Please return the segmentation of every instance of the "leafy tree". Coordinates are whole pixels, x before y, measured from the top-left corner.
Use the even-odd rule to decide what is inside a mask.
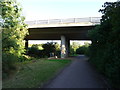
[[[70,55],[75,55],[76,54],[74,48],[73,49],[72,45],[70,45]]]
[[[5,0],[3,3],[1,0],[0,4],[0,8],[2,8],[2,15],[1,15],[4,22],[1,25],[3,29],[2,34],[2,41],[3,45],[2,46],[3,52],[14,54],[18,56],[20,56],[23,52],[24,54],[25,49],[24,48],[24,44],[23,40],[25,36],[28,32],[27,30],[27,26],[24,22],[25,18],[24,16],[21,16],[21,8],[20,8],[15,0]]]
[[[47,42],[47,43],[42,45],[44,51],[47,56],[50,56],[50,53],[52,53],[56,54],[56,46],[57,48],[56,43],[50,42],[51,43]]]
[[[80,44],[78,42],[73,42],[71,46],[74,50],[75,52],[78,47],[79,49]]]
[[[92,40],[92,45],[90,47],[90,60],[97,68],[99,70],[109,79],[113,86],[114,87],[120,88],[120,54],[119,56],[120,50],[120,22],[119,24],[120,20],[120,1],[116,1],[118,2],[107,2],[103,4],[104,9],[100,9],[100,12],[103,14],[100,25],[98,26],[94,29],[89,32],[90,36]]]
[[[70,55],[75,55],[76,54],[76,50],[79,48],[80,44],[77,42],[73,42],[71,46],[70,44]]]
[[[24,23],[25,17],[21,15],[21,10],[22,10],[18,3],[14,0],[3,0],[5,1],[0,1],[0,7],[2,10],[2,14],[0,15],[2,20],[2,24],[1,22],[0,25],[2,28],[2,50],[3,54],[2,58],[3,62],[2,61],[3,65],[3,72],[8,72],[11,66],[12,65],[13,67],[13,64],[10,63],[15,63],[20,56],[21,58],[21,55],[25,52],[23,38],[24,40],[24,37],[28,34],[27,25]]]

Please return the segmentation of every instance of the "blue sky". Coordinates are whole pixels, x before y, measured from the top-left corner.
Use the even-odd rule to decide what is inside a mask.
[[[116,0],[16,0],[21,3],[23,10],[23,14],[26,18],[26,21],[32,20],[45,19],[56,19],[69,18],[73,18],[90,17],[100,17],[102,14],[98,12],[99,10],[100,9],[101,9],[103,4],[105,3],[103,2],[110,1],[118,1]]]

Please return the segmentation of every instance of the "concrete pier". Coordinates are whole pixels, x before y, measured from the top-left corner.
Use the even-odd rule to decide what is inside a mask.
[[[64,58],[69,56],[69,48],[70,40],[68,39],[63,35],[61,37],[61,58]]]

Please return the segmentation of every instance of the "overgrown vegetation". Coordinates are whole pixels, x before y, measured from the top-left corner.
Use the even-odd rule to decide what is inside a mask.
[[[2,21],[4,22],[0,23],[0,25],[2,28],[2,54],[3,52],[2,57],[2,62],[3,66],[2,67],[3,77],[9,75],[9,73],[10,71],[15,69],[15,66],[16,60],[17,62],[24,53],[25,52],[23,38],[24,40],[24,38],[28,33],[27,26],[24,22],[25,18],[22,16],[21,15],[21,9],[17,2],[14,0],[3,0],[5,1],[0,1],[0,7],[2,10],[2,15],[0,15],[2,19]]]
[[[92,40],[92,45],[90,47],[90,62],[91,62],[96,66],[98,70],[104,74],[110,81],[110,83],[114,86],[112,87],[120,88],[120,1],[116,2],[107,2],[103,4],[104,9],[100,9],[100,12],[103,14],[100,25],[96,26],[96,28],[91,31],[90,32],[89,34]]]
[[[60,48],[59,44],[52,42],[48,43],[50,42],[48,42],[44,44],[40,44],[32,45],[32,47],[28,48],[28,55],[35,57],[45,58],[46,57],[55,56],[60,57]],[[40,48],[41,46],[42,50]]]
[[[45,83],[56,75],[59,71],[60,70],[65,67],[65,66],[71,62],[71,60],[65,59],[39,59],[40,60],[36,60],[29,62],[26,61],[26,63],[24,62],[19,65],[18,63],[18,65],[20,68],[18,72],[14,75],[13,76],[13,77],[8,80],[8,79],[3,81],[3,88],[38,88],[40,87]]]

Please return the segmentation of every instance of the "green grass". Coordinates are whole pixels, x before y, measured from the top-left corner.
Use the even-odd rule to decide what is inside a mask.
[[[58,59],[44,60],[39,60],[41,59],[34,61],[36,62],[24,63],[23,65],[23,63],[19,66],[21,67],[19,71],[20,72],[18,72],[11,78],[3,81],[3,88],[37,88],[42,86],[42,85],[53,77],[54,77],[57,72],[63,68],[72,61],[70,60],[62,60]]]

